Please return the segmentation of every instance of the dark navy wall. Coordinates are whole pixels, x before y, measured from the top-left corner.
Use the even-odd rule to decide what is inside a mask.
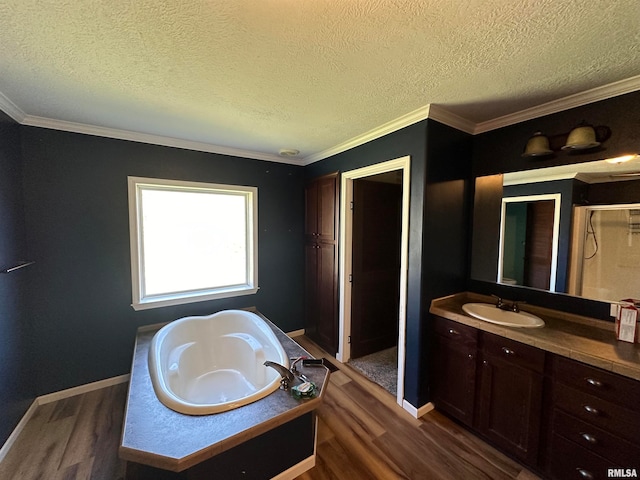
[[[483,133],[474,137],[473,160],[473,177],[493,174],[535,169],[567,164],[580,163],[608,158],[630,153],[637,153],[640,146],[640,91],[639,91],[563,111]],[[595,125],[605,125],[611,129],[611,136],[599,149],[582,152],[568,153],[562,150],[549,158],[525,158],[521,156],[528,139],[534,132],[539,131],[551,136],[566,133],[583,121]]]
[[[305,174],[308,179],[336,171],[344,172],[402,157],[407,155],[411,155],[410,176],[410,205],[409,220],[410,224],[409,243],[409,260],[407,302],[407,331],[405,383],[405,398],[415,406],[419,406],[419,392],[422,352],[422,338],[424,303],[422,296],[422,276],[424,205],[426,169],[426,121],[422,121],[380,138],[307,166]]]
[[[33,273],[32,266],[7,274],[0,274],[0,403],[2,410],[0,417],[0,445],[4,443],[35,397],[30,378],[30,359],[33,353],[33,348],[29,341],[29,320],[25,313],[25,289],[27,280]],[[24,222],[24,211],[22,191],[22,169],[20,153],[20,126],[0,111],[0,270],[13,267],[21,260],[27,260],[27,249]]]
[[[430,119],[427,125],[427,148],[425,202],[425,219],[423,229],[423,274],[422,295],[424,312],[423,316],[427,321],[430,317],[428,310],[433,299],[464,291],[468,274],[469,256],[470,221],[472,208],[471,163],[472,136]],[[431,329],[423,328],[421,332],[421,369],[419,373],[418,396],[418,405],[422,405],[429,401],[429,368],[436,367],[428,364]]]
[[[142,325],[169,321],[188,315],[208,314],[226,308],[254,306],[285,331],[303,328],[303,287],[304,282],[303,225],[304,212],[302,167],[30,127],[22,127],[22,133],[27,237],[35,264],[31,273],[28,315],[34,327],[35,357],[37,364],[36,391],[41,394],[128,373],[136,329]],[[254,295],[139,311],[132,310],[128,216],[127,175],[258,186],[259,220],[259,292]]]
[[[432,120],[425,120],[375,140],[310,165],[306,167],[306,178],[312,178],[334,171],[348,171],[405,156],[411,155],[410,200],[409,264],[408,277],[406,342],[405,387],[405,399],[415,406],[420,406],[428,401],[427,357],[428,353],[428,311],[432,298],[464,290],[468,260],[466,255],[467,245],[466,239],[469,203],[466,193],[470,166],[470,136]]]

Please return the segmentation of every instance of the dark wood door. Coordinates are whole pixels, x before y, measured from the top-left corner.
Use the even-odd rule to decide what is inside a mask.
[[[543,378],[542,374],[519,366],[502,358],[481,352],[480,375],[480,382],[477,394],[479,402],[477,416],[477,429],[495,444],[529,464],[534,466],[537,462],[538,444],[541,416],[542,386]]]
[[[306,334],[330,354],[336,355],[338,340],[338,302],[337,225],[338,177],[337,173],[321,177],[310,182],[305,189],[305,309],[306,313],[305,328]]]
[[[396,345],[398,334],[400,278],[400,249],[402,202],[402,185],[359,179],[353,182],[353,220],[351,341],[351,357],[355,358]]]
[[[527,215],[524,268],[524,285],[545,290],[550,290],[550,278],[552,262],[553,231],[555,204],[554,199],[541,201],[529,202],[527,206]]]

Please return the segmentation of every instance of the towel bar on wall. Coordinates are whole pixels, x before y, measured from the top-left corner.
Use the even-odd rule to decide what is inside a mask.
[[[3,270],[0,270],[0,273],[6,274],[23,268],[33,264],[36,262],[32,261],[23,261],[23,262],[13,267],[7,268]]]

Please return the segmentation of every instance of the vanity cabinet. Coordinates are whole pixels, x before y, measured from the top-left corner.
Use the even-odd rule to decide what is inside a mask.
[[[431,399],[436,407],[474,429],[497,446],[528,464],[535,465],[537,461],[541,416],[542,394],[544,366],[544,351],[440,317],[433,317],[432,372]]]
[[[610,468],[626,472],[633,468],[640,475],[640,382],[485,331],[437,316],[432,316],[431,400],[437,409],[460,421],[494,445],[534,470],[554,480],[584,480],[608,478]]]
[[[545,359],[544,351],[509,339],[482,331],[478,372],[476,428],[479,432],[498,446],[530,465],[537,464],[541,414],[544,365]]]
[[[560,480],[571,479],[590,479],[607,478],[608,468],[634,468],[640,472],[640,382],[559,356],[549,354],[551,365],[550,395],[551,399],[547,447],[547,471],[551,478]]]
[[[446,412],[468,426],[472,426],[475,403],[475,395],[477,340],[478,331],[474,328],[470,327],[439,317],[434,317],[432,369],[432,402],[441,410]]]
[[[305,196],[305,333],[330,354],[335,355],[337,351],[338,333],[338,173],[333,173],[313,180],[306,185]]]

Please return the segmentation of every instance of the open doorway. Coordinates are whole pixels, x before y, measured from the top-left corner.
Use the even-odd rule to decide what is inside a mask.
[[[409,194],[409,156],[348,172],[342,173],[341,228],[340,279],[341,284],[340,305],[340,338],[337,357],[341,362],[350,362],[357,369],[395,395],[399,404],[403,405],[405,345],[408,226]]]

